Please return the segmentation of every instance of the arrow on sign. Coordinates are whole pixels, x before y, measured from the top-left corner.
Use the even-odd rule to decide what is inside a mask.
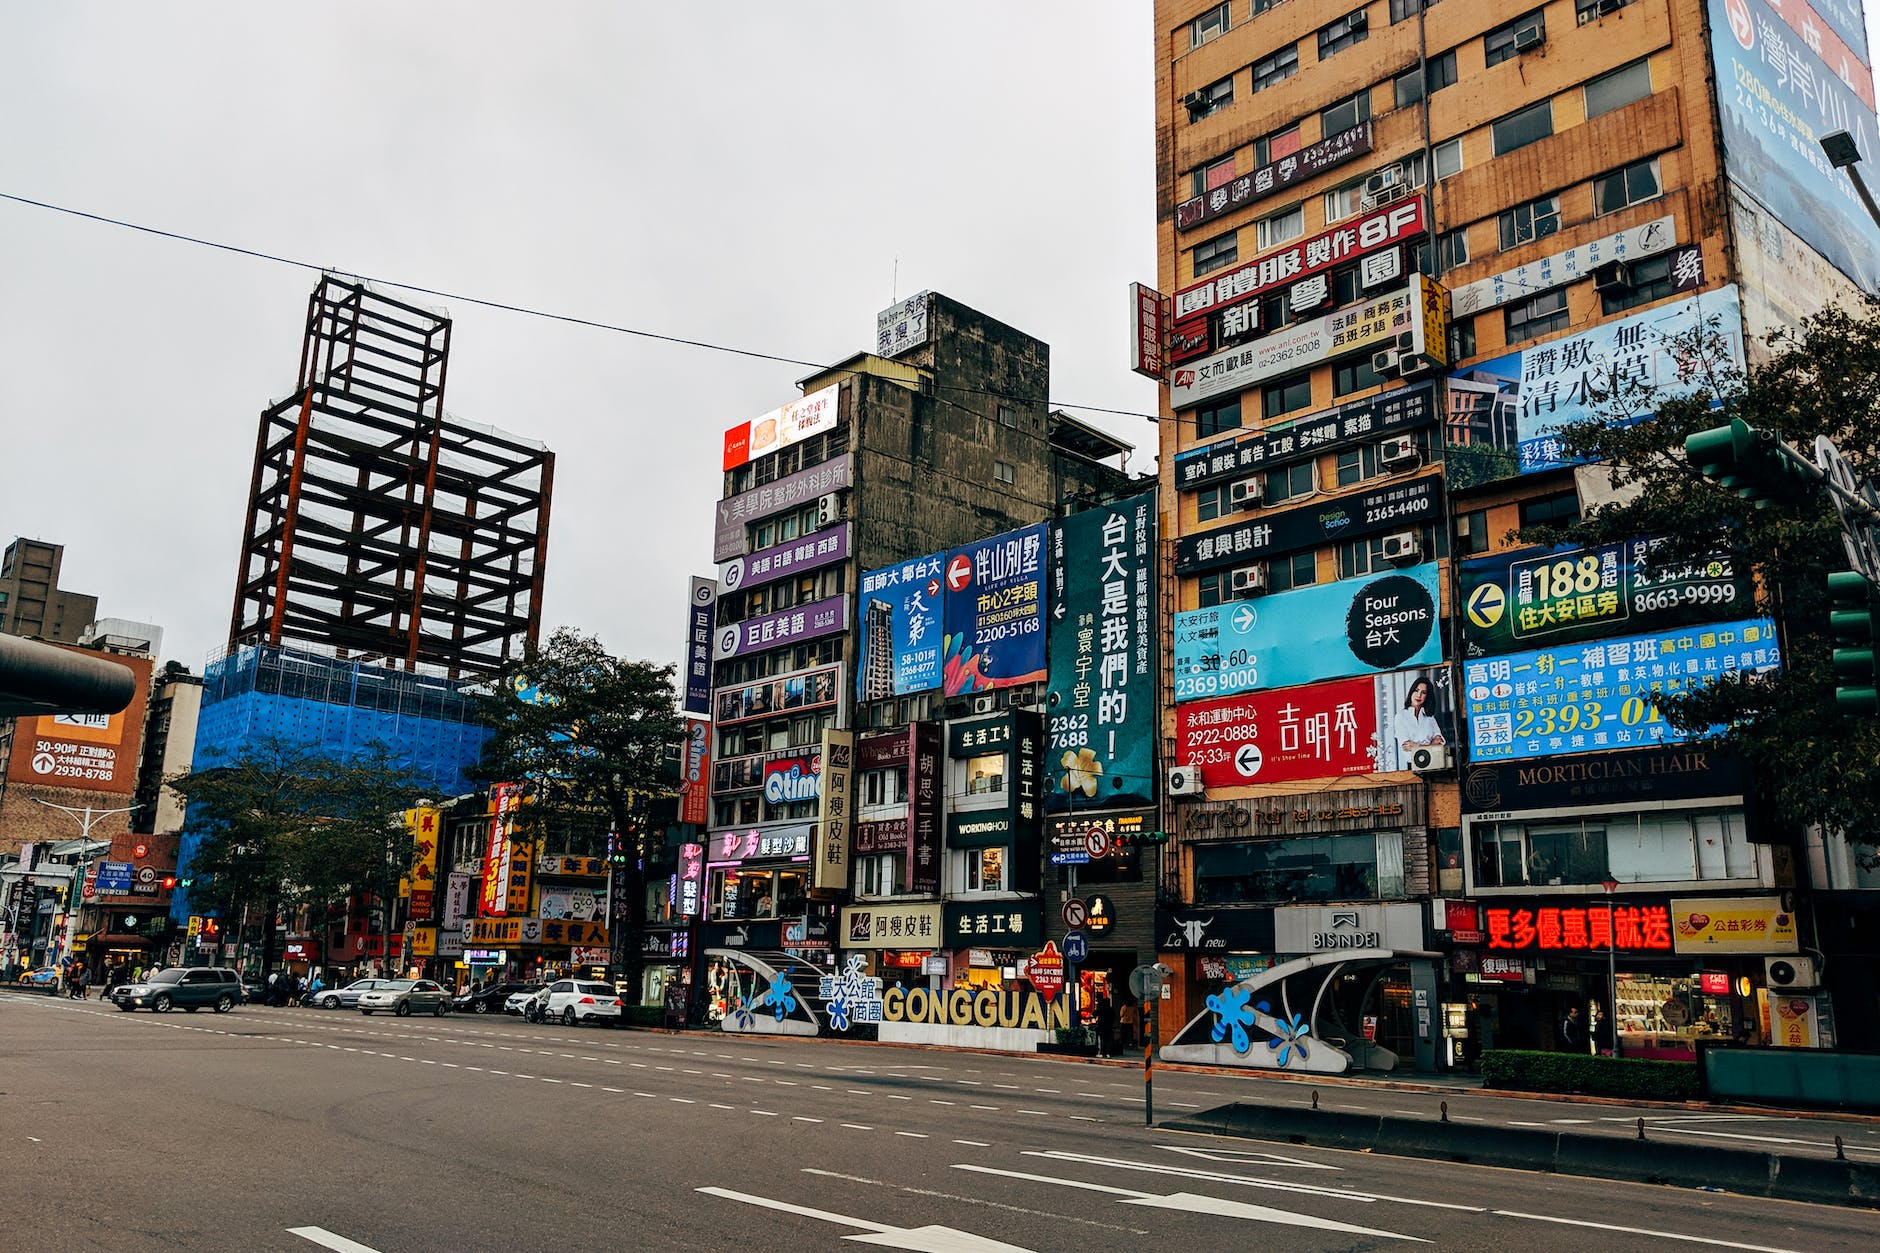
[[[971,580],[972,568],[971,559],[964,555],[953,557],[946,568],[945,577],[948,588],[956,593],[963,590]]]
[[[1031,1253],[1024,1248],[959,1230],[932,1225],[915,1228],[902,1228],[773,1199],[716,1187],[699,1187],[697,1191],[704,1194],[858,1229],[869,1234],[847,1237],[852,1242],[883,1247],[939,1253]]]
[[[1234,757],[1235,768],[1242,776],[1251,778],[1257,774],[1263,763],[1263,757],[1257,745],[1250,743],[1245,743],[1237,750]]]

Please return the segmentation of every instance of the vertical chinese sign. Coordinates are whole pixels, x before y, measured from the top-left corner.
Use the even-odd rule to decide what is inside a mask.
[[[852,822],[851,800],[854,759],[854,735],[850,732],[827,729],[822,733],[821,754],[820,819],[817,838],[812,847],[812,890],[831,893],[848,889],[849,884],[849,858]]]
[[[513,783],[499,783],[490,788],[490,826],[484,862],[478,910],[479,916],[498,917],[508,913],[508,885],[511,855],[511,830],[516,806],[520,803],[520,786]]]
[[[412,884],[409,917],[414,920],[431,919],[435,914],[435,894],[440,826],[440,811],[435,808],[421,807],[406,811],[406,823],[413,840],[413,858],[410,876]]]

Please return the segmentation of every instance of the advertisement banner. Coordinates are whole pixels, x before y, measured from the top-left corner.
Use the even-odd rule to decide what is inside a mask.
[[[1154,800],[1155,739],[1160,725],[1156,697],[1156,495],[1151,491],[1113,504],[1089,509],[1053,524],[1050,530],[1050,678],[1047,708],[1049,739],[1047,758],[1055,784],[1045,793],[1049,811],[1147,804]]]
[[[941,904],[877,904],[852,906],[842,908],[839,923],[842,948],[847,949],[936,949],[942,947],[943,918]]]
[[[716,507],[713,560],[722,564],[746,551],[746,526],[767,517],[813,502],[822,495],[849,488],[852,484],[853,454],[843,455],[719,501]]]
[[[678,907],[681,917],[696,918],[701,914],[703,890],[705,846],[698,843],[685,843],[680,847],[680,868],[678,876]]]
[[[113,714],[55,714],[19,718],[14,725],[7,777],[12,783],[128,795],[136,790],[140,764],[139,755],[153,660],[143,657],[112,655],[109,662],[129,669],[135,678],[135,694],[126,710]],[[89,657],[97,654],[55,643],[55,647]]]
[[[1047,526],[1042,523],[950,550],[944,570],[944,641],[942,663],[943,689],[947,697],[1035,682],[1046,679],[1043,619],[1044,554]]]
[[[1815,23],[1812,40],[1779,15],[1791,9],[1807,17],[1805,0],[1772,5],[1765,0],[1707,0],[1726,173],[1770,213],[1868,291],[1880,290],[1880,231],[1867,214],[1850,179],[1830,163],[1818,143],[1821,135],[1846,130],[1869,162],[1876,156],[1877,132],[1870,72],[1851,56],[1836,64],[1823,59],[1827,40],[1834,37]]]
[[[1175,460],[1175,484],[1178,491],[1196,490],[1214,483],[1257,474],[1273,466],[1315,458],[1344,447],[1375,442],[1388,435],[1429,425],[1437,420],[1433,384],[1425,383],[1397,388],[1283,425],[1179,453]]]
[[[755,719],[768,718],[782,711],[810,712],[838,705],[840,665],[832,665],[735,687],[720,687],[715,694],[716,725],[724,726]]]
[[[702,719],[687,719],[687,733],[678,820],[683,823],[706,825],[710,820],[709,760],[710,756],[711,723]]]
[[[1413,335],[1413,351],[1421,353],[1436,345],[1428,345],[1425,306],[1431,291],[1441,291],[1427,276],[1413,274],[1409,285],[1347,309],[1290,325],[1246,346],[1236,346],[1192,364],[1178,366],[1170,372],[1169,404],[1177,410],[1188,409],[1216,396],[1234,394],[1273,377],[1305,369],[1335,357],[1392,346],[1403,333]]]
[[[509,912],[507,890],[512,850],[511,830],[513,825],[516,807],[520,802],[520,785],[500,782],[490,788],[490,805],[491,819],[484,861],[478,914],[485,916],[502,916]]]
[[[860,601],[860,653],[857,664],[857,698],[863,702],[935,689],[942,684],[943,608],[941,577],[947,555],[940,552],[862,574]]]
[[[841,594],[836,596],[757,616],[719,627],[714,647],[714,660],[724,660],[789,644],[798,643],[846,631],[848,619],[848,596]]]
[[[1675,222],[1671,214],[1646,222],[1452,289],[1452,316],[1461,317],[1470,315],[1592,276],[1595,269],[1612,262],[1640,259],[1666,251],[1676,244]]]
[[[1500,457],[1498,469],[1484,469],[1483,479],[1558,468],[1568,464],[1554,433],[1569,423],[1590,419],[1632,421],[1644,412],[1615,412],[1609,394],[1615,382],[1652,389],[1637,404],[1653,404],[1713,386],[1721,371],[1743,366],[1739,291],[1734,285],[1602,323],[1566,337],[1536,343],[1452,374],[1452,425],[1470,425],[1468,446]],[[1716,338],[1692,353],[1689,335],[1701,331]]]
[[[1754,589],[1748,579],[1736,576],[1728,558],[1645,574],[1660,539],[1642,539],[1590,547],[1561,546],[1552,550],[1524,549],[1469,559],[1459,566],[1466,656],[1473,657],[1543,644],[1564,644],[1629,630],[1658,629],[1716,619],[1719,614],[1752,606]]]
[[[822,734],[820,754],[822,765],[817,845],[813,854],[812,890],[833,892],[846,890],[849,885],[849,860],[853,811],[854,734],[826,728]]]
[[[1141,283],[1131,283],[1130,300],[1135,332],[1132,338],[1131,371],[1159,381],[1165,374],[1165,347],[1167,340],[1167,298],[1153,288]]]
[[[1420,194],[1384,206],[1354,220],[1296,241],[1238,267],[1175,292],[1171,316],[1177,323],[1225,305],[1261,296],[1300,279],[1343,264],[1366,254],[1422,236],[1428,229],[1427,199]]]
[[[1334,678],[1441,663],[1443,648],[1438,623],[1441,590],[1438,565],[1430,563],[1391,573],[1304,587],[1255,600],[1243,600],[1176,614],[1173,623],[1174,698],[1177,703],[1265,688],[1296,686]]]
[[[851,523],[843,523],[743,556],[737,557],[721,566],[718,586],[726,593],[791,577],[846,560],[850,556]]]
[[[683,687],[682,712],[707,716],[710,712],[711,690],[711,660],[715,613],[716,585],[709,579],[695,576],[690,579],[687,639],[683,652],[686,659]]]
[[[748,422],[741,423],[727,430],[724,439],[723,469],[729,471],[757,458],[782,449],[835,427],[838,420],[839,383],[831,385],[801,397]]]
[[[1799,329],[1803,320],[1832,305],[1859,317],[1856,284],[1781,222],[1777,221],[1732,183],[1729,187],[1730,212],[1749,341],[1747,347],[1753,361],[1767,360],[1770,353],[1765,341],[1774,331]]]
[[[1491,902],[1482,910],[1488,949],[1545,952],[1604,952],[1611,948],[1621,952],[1670,952],[1673,948],[1670,907],[1661,898],[1647,903],[1629,898],[1592,904],[1554,901]]]
[[[511,838],[506,891],[507,911],[511,914],[521,914],[529,911],[536,843],[533,838]]]
[[[1559,648],[1535,650],[1467,662],[1464,668],[1470,759],[1480,762],[1677,743],[1703,737],[1670,727],[1651,698],[1699,689],[1730,673],[1776,669],[1781,662],[1774,621],[1757,618]]]
[[[434,807],[419,807],[406,811],[406,824],[413,840],[413,856],[410,874],[411,887],[410,916],[411,920],[424,920],[433,917],[434,913],[441,828],[441,812]]]
[[[955,949],[983,946],[997,948],[1016,947],[1035,948],[1042,940],[1042,919],[1040,902],[1033,900],[951,901],[944,903],[945,927],[943,942],[934,947]]]
[[[1420,527],[1439,517],[1443,495],[1441,477],[1425,476],[1389,484],[1363,493],[1261,514],[1257,519],[1181,537],[1176,543],[1175,570],[1181,575],[1252,564],[1267,557],[1319,547],[1327,543]]]
[[[1477,819],[1506,819],[1518,814],[1549,810],[1583,812],[1591,807],[1740,796],[1746,787],[1742,762],[1734,756],[1700,744],[1693,744],[1545,759],[1541,761],[1470,765],[1462,779],[1462,812]]]
[[[819,753],[791,755],[766,762],[763,768],[763,787],[765,798],[772,806],[818,800],[821,794],[821,776],[824,758]]]
[[[1799,953],[1799,939],[1795,914],[1784,909],[1778,896],[1741,897],[1674,898],[1671,902],[1674,951],[1683,954],[1744,954],[1761,955]]]
[[[912,348],[926,344],[930,336],[929,321],[930,293],[923,291],[897,303],[877,314],[876,354],[883,357],[893,357]]]
[[[1373,123],[1368,119],[1355,126],[1283,156],[1273,162],[1178,204],[1175,211],[1176,230],[1186,231],[1373,150]]]
[[[1207,787],[1231,787],[1401,771],[1412,747],[1453,743],[1454,698],[1446,666],[1425,671],[1410,670],[1179,705],[1176,709],[1176,762],[1197,768]]]
[[[942,775],[943,762],[939,724],[931,722],[916,722],[911,729],[913,744],[910,768],[910,854],[907,891],[932,895],[939,891],[943,832],[942,812],[943,798]]]

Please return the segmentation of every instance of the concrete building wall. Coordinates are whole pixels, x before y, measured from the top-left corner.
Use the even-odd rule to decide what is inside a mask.
[[[64,590],[59,586],[64,546],[21,537],[9,544],[0,563],[0,633],[75,643],[96,617],[97,597]]]

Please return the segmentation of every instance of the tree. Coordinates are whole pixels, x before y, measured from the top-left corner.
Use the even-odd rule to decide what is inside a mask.
[[[189,863],[192,898],[206,910],[219,909],[232,920],[252,906],[264,917],[262,970],[274,966],[274,916],[300,906],[324,907],[364,892],[377,898],[387,925],[398,882],[411,866],[412,850],[401,816],[423,789],[417,776],[391,760],[383,746],[374,745],[349,758],[334,757],[291,742],[269,739],[250,746],[233,762],[196,771],[169,782],[186,799],[188,828],[202,836]]]
[[[472,776],[487,783],[526,783],[530,803],[523,805],[519,828],[525,838],[538,838],[543,832],[613,832],[617,854],[610,903],[610,934],[620,959],[618,976],[630,989],[639,987],[643,964],[641,937],[646,921],[646,865],[663,847],[664,832],[646,821],[642,799],[670,793],[669,753],[683,739],[683,723],[676,706],[673,667],[614,658],[592,637],[562,627],[544,645],[532,646],[496,690],[482,699],[484,715],[495,729]]]
[[[1880,299],[1853,313],[1829,310],[1771,341],[1771,359],[1742,373],[1718,373],[1699,394],[1657,405],[1651,416],[1631,425],[1589,419],[1568,425],[1560,435],[1569,458],[1610,463],[1617,500],[1591,510],[1574,526],[1525,529],[1523,540],[1590,544],[1621,541],[1642,535],[1664,538],[1651,562],[1655,569],[1673,569],[1727,555],[1738,570],[1755,570],[1763,602],[1782,627],[1783,665],[1778,673],[1735,676],[1659,703],[1669,722],[1685,731],[1723,725],[1717,744],[1740,755],[1751,770],[1751,804],[1787,838],[1816,823],[1870,847],[1880,840],[1880,720],[1845,717],[1836,706],[1826,575],[1847,566],[1838,516],[1825,489],[1786,491],[1755,506],[1699,473],[1684,452],[1685,437],[1738,418],[1810,455],[1817,434],[1833,439],[1862,482],[1880,472]],[[1638,412],[1647,407],[1618,396],[1617,412]],[[1693,343],[1685,358],[1704,358]]]

